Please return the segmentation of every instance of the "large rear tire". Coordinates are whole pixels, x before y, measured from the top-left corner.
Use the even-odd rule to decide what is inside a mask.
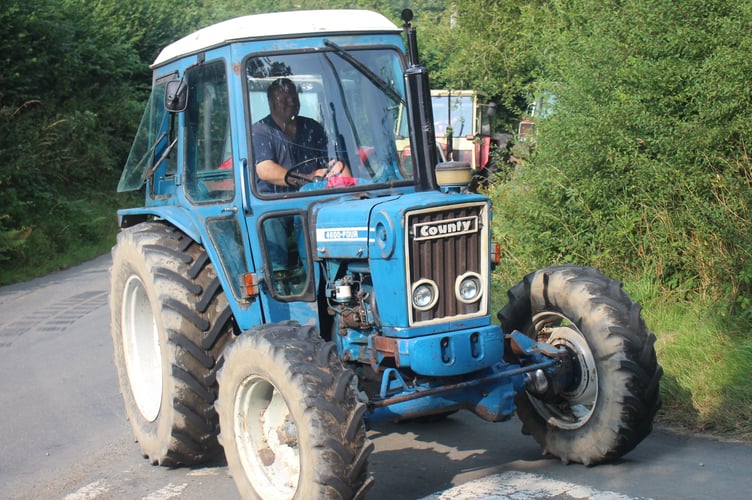
[[[367,460],[374,446],[366,437],[363,415],[366,409],[365,403],[359,400],[354,374],[345,368],[336,356],[334,343],[324,341],[313,327],[302,326],[293,321],[257,327],[241,335],[223,356],[223,365],[219,372],[219,394],[217,405],[221,428],[220,441],[224,448],[229,470],[242,497],[269,500],[308,499],[342,499],[361,498],[372,481],[367,474]]]
[[[532,435],[547,454],[558,456],[564,463],[573,462],[594,465],[619,458],[631,450],[651,432],[653,419],[660,406],[659,381],[663,371],[657,362],[654,347],[655,337],[647,328],[641,316],[641,308],[622,291],[620,283],[606,277],[595,269],[572,266],[562,266],[542,269],[525,277],[523,281],[509,290],[509,303],[497,314],[506,333],[517,330],[537,340],[566,347],[575,363],[577,376],[558,397],[544,397],[525,390],[516,396],[517,414],[523,423],[523,433]]]
[[[234,320],[213,268],[204,249],[178,230],[167,224],[147,222],[122,230],[112,254],[110,309],[115,362],[127,414],[144,455],[151,463],[168,466],[197,464],[218,454],[222,450],[217,441],[218,421],[213,405],[216,395],[216,360],[227,342],[233,338]]]

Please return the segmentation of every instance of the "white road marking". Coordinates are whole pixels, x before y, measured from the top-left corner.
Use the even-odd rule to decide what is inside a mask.
[[[588,500],[648,500],[610,491],[600,490],[590,487],[548,478],[543,475],[514,471],[485,477],[424,497],[419,500],[537,500],[557,498],[557,499]],[[110,491],[110,485],[103,479],[91,483],[70,494],[66,495],[63,500],[95,500],[104,496]],[[141,500],[165,500],[180,497],[188,486],[188,483],[170,484],[141,498]],[[213,476],[219,474],[220,468],[209,468],[193,470],[187,475],[194,476]]]
[[[65,496],[63,500],[93,500],[103,495],[109,491],[109,487],[105,480],[98,480],[81,488],[75,492]]]
[[[466,483],[450,489],[425,497],[420,500],[528,500],[552,498],[561,498],[603,500],[636,500],[632,497],[611,491],[602,491],[586,486],[556,480],[535,474],[513,471],[490,476]]]
[[[184,483],[177,485],[170,483],[168,485],[146,496],[142,497],[142,500],[164,500],[180,496],[185,488],[188,486],[188,483]]]
[[[105,480],[98,480],[87,485],[72,493],[65,496],[63,500],[95,500],[102,497],[109,492],[110,487]],[[189,484],[187,483],[178,484],[170,483],[168,485],[143,497],[142,500],[166,500],[180,496]],[[210,468],[202,469],[208,472],[202,475],[216,475],[216,473],[212,473]],[[193,475],[199,475],[200,469]]]

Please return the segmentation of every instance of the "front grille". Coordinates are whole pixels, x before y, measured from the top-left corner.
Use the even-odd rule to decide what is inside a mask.
[[[485,289],[488,279],[488,216],[486,203],[474,203],[414,211],[406,215],[406,237],[408,252],[406,261],[408,281],[408,305],[412,325],[472,317],[487,314],[488,293]],[[473,303],[464,303],[456,297],[455,286],[457,277],[471,271],[481,276],[484,289],[481,299]],[[431,309],[423,311],[415,309],[412,304],[412,284],[427,279],[436,283],[439,291],[439,299]]]

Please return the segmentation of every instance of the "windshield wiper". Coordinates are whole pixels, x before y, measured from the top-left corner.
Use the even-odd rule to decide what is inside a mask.
[[[370,81],[397,103],[401,103],[407,105],[405,101],[392,87],[369,68],[338,45],[330,40],[324,40],[323,44],[335,50],[334,53],[346,61],[361,73]]]

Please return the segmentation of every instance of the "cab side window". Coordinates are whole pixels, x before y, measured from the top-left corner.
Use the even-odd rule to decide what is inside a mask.
[[[225,66],[222,60],[201,65],[187,72],[188,94],[188,103],[185,116],[186,145],[185,150],[185,193],[191,201],[198,203],[213,201],[227,201],[233,198],[235,189],[233,171],[232,146],[230,128],[229,99]]]

